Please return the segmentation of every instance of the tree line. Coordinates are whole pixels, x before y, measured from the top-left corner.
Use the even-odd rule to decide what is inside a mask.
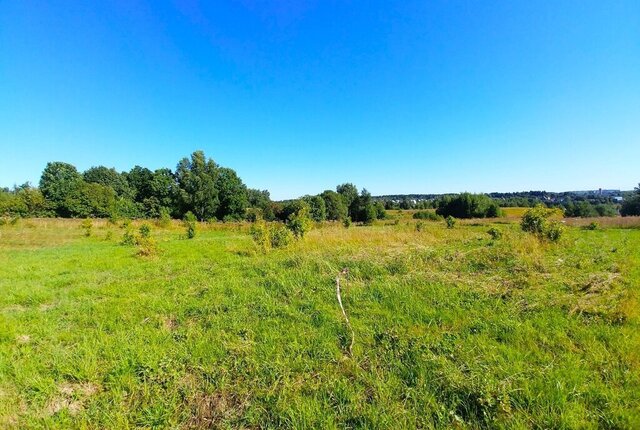
[[[120,218],[183,218],[189,211],[199,220],[217,220],[228,221],[248,219],[287,222],[295,214],[303,213],[314,221],[350,221],[368,224],[377,219],[385,218],[387,209],[434,209],[439,216],[461,218],[488,218],[500,216],[504,200],[497,200],[485,194],[464,193],[444,196],[417,202],[406,197],[399,201],[375,198],[365,189],[359,190],[353,183],[345,183],[316,195],[307,195],[295,200],[280,202],[272,202],[268,190],[248,189],[234,170],[217,164],[202,151],[196,151],[178,162],[174,172],[168,168],[152,170],[137,165],[125,173],[103,166],[94,166],[81,173],[71,164],[63,162],[51,162],[46,165],[37,188],[28,184],[0,190],[0,215],[29,217]],[[550,207],[561,207],[568,217],[583,217],[640,215],[640,186],[618,206],[607,200],[593,201],[586,199],[568,198],[561,203],[546,203]]]
[[[43,170],[37,189],[28,184],[0,190],[0,215],[29,217],[98,218],[150,218],[169,217],[181,219],[190,212],[200,221],[211,220],[234,221],[246,219],[254,220],[259,217],[269,221],[289,221],[292,215],[302,211],[314,221],[334,220],[339,221],[348,218],[355,222],[369,223],[386,215],[383,202],[376,202],[365,188],[359,192],[355,185],[347,183],[338,186],[335,191],[327,190],[317,195],[308,195],[296,200],[281,202],[272,201],[267,190],[248,189],[234,170],[219,165],[201,151],[197,151],[178,162],[175,171],[168,168],[152,170],[137,165],[127,172],[119,172],[115,169],[102,166],[92,167],[80,173],[74,165],[64,162],[49,162]]]

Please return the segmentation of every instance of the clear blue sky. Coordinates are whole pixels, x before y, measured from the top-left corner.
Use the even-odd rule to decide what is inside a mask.
[[[197,1],[56,1],[8,0],[0,2],[0,186],[37,180],[47,161],[68,161],[82,170],[100,164],[128,171],[133,165],[174,168],[179,159],[200,148],[220,164],[234,168],[249,186],[269,190],[276,199],[316,193],[348,180],[377,194],[592,189],[600,187],[630,189],[640,181],[640,1],[330,1],[279,0]]]

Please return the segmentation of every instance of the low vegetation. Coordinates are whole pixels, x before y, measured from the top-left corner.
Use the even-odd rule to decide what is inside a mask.
[[[640,341],[638,295],[640,277],[640,228],[610,228],[602,219],[595,230],[567,227],[560,243],[540,239],[512,221],[460,220],[452,230],[442,222],[413,221],[410,215],[399,222],[382,221],[346,229],[339,223],[324,223],[297,240],[285,223],[259,221],[252,228],[250,224],[196,222],[198,235],[186,241],[181,223],[146,228],[140,221],[122,221],[122,229],[105,220],[93,220],[92,235],[86,238],[80,220],[24,219],[0,225],[0,428],[600,428],[638,428],[640,424]],[[146,257],[137,245],[119,246],[127,234],[156,241],[158,252]],[[279,233],[269,235],[270,252],[264,254],[253,238],[257,224]],[[336,299],[335,278],[347,268],[341,282],[342,301],[354,333],[346,324]],[[285,247],[280,246],[280,234],[290,239]]]

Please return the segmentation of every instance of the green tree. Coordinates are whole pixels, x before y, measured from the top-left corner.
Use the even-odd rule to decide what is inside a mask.
[[[152,196],[151,185],[153,174],[150,169],[139,166],[134,166],[126,175],[129,185],[131,188],[133,196],[132,196],[135,201],[141,203],[146,199]]]
[[[216,183],[218,174],[218,165],[211,159],[207,159],[203,151],[196,151],[192,154],[190,159],[184,158],[178,163],[176,171],[176,177],[179,188],[179,193],[181,205],[181,209],[183,213],[190,211],[200,220],[206,220],[215,217],[220,203],[218,191],[216,187]]]
[[[350,183],[346,183],[338,186],[336,188],[337,193],[341,195],[348,210],[348,215],[355,221],[356,221],[358,209],[358,191],[356,186]],[[353,216],[356,215],[356,217]]]
[[[321,222],[327,219],[327,214],[326,205],[324,200],[320,195],[313,196],[306,196],[302,198],[309,206],[309,211],[311,219],[317,222]]]
[[[127,176],[118,172],[113,168],[108,168],[104,166],[96,166],[90,168],[83,173],[84,180],[89,183],[97,183],[106,186],[110,186],[118,196],[122,196],[132,198],[134,193],[127,180]]]
[[[63,205],[69,216],[82,218],[93,217],[98,217],[105,218],[110,217],[114,209],[116,198],[115,191],[110,187],[95,183],[88,183],[83,181],[79,181],[67,196]]]
[[[621,216],[640,216],[640,183],[638,187],[634,188],[634,193],[632,196],[625,198],[621,206],[620,211]]]
[[[326,219],[331,220],[337,221],[345,219],[348,215],[348,207],[345,202],[342,196],[338,193],[334,191],[330,190],[325,190],[321,195],[325,203],[326,211]]]
[[[42,174],[39,187],[43,195],[51,204],[56,215],[63,217],[71,216],[71,213],[65,203],[83,182],[82,176],[73,165],[62,162],[49,162],[46,166]]]
[[[221,220],[230,218],[238,220],[243,218],[248,204],[247,188],[243,183],[234,170],[227,168],[219,168],[216,179],[215,186],[217,190],[219,203],[216,213],[216,217]]]

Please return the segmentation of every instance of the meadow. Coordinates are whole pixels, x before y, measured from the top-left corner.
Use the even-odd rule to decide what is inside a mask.
[[[548,243],[522,231],[514,216],[498,220],[469,220],[447,230],[443,222],[418,221],[393,213],[399,219],[346,228],[339,223],[322,223],[290,247],[263,252],[252,242],[247,223],[199,223],[194,239],[187,239],[179,221],[162,228],[151,223],[151,237],[159,243],[156,254],[140,257],[135,246],[120,245],[124,229],[105,220],[95,220],[87,238],[79,220],[26,219],[0,226],[0,428],[296,428],[522,428],[640,428],[640,340],[638,298],[640,286],[640,229],[632,220],[588,230],[567,221],[567,231],[558,243]],[[345,268],[349,272],[341,278],[342,300],[353,331],[346,324],[336,298],[336,277]],[[490,226],[502,233],[499,239],[487,234]]]

